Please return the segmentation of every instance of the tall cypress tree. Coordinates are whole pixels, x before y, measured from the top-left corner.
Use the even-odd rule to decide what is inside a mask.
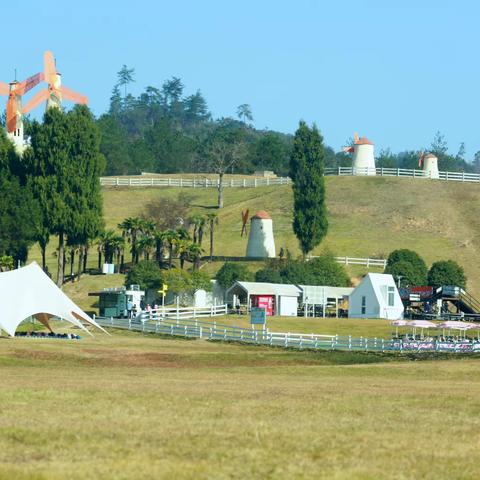
[[[71,214],[67,229],[67,233],[70,243],[79,246],[78,278],[80,277],[84,258],[89,240],[96,238],[103,227],[101,186],[99,179],[104,170],[105,160],[100,151],[100,135],[91,112],[86,106],[78,105],[67,115],[70,125],[71,141],[69,170],[71,170],[71,179],[70,183],[71,195],[70,204]]]
[[[43,124],[32,125],[32,149],[25,154],[24,158],[29,182],[41,208],[43,216],[42,223],[45,230],[58,236],[58,258],[57,285],[62,286],[64,279],[64,250],[67,237],[76,244],[85,245],[89,239],[96,236],[101,226],[102,214],[99,178],[104,165],[104,158],[99,152],[99,135],[93,119],[87,107],[77,106],[67,114],[53,107],[45,113]]]
[[[323,144],[323,139],[315,125],[311,129],[304,121],[300,121],[299,127],[295,133],[293,149],[290,160],[290,176],[293,182],[294,203],[293,230],[299,241],[301,250],[304,257],[318,245],[327,233],[328,225],[325,198],[324,167],[324,160],[325,156]]]

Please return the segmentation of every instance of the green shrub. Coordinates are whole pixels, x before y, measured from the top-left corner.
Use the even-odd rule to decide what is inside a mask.
[[[220,269],[217,273],[215,278],[222,287],[226,289],[230,288],[236,281],[250,281],[253,276],[252,274],[244,264],[230,262],[226,262]]]
[[[127,287],[133,284],[138,284],[142,290],[153,289],[160,289],[164,281],[164,272],[159,267],[157,263],[153,261],[141,261],[130,269],[127,274],[125,280],[125,284]]]
[[[385,273],[393,275],[395,279],[399,276],[401,276],[401,285],[404,286],[426,285],[427,281],[427,267],[423,259],[416,252],[406,249],[400,249],[392,251],[388,258]]]
[[[255,277],[256,281],[263,282],[292,284],[315,285],[338,286],[347,286],[351,283],[344,267],[337,262],[332,254],[326,253],[307,262],[300,260],[269,260],[264,268],[257,271]]]
[[[466,279],[463,267],[453,260],[448,260],[444,261],[440,261],[433,263],[428,273],[428,283],[429,285],[437,288],[441,286],[450,285],[458,286],[464,288],[466,288],[467,279]]]

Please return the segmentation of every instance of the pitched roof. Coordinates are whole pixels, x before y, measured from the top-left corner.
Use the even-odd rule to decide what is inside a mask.
[[[298,297],[301,293],[301,289],[294,285],[288,284],[262,283],[264,282],[247,282],[237,281],[234,285],[227,290],[227,293],[234,289],[235,287],[239,287],[250,295],[275,295],[294,296]]]

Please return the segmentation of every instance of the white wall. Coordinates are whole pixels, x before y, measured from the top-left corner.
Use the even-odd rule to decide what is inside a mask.
[[[352,164],[353,169],[359,169],[359,171],[355,172],[355,175],[376,175],[375,163],[374,154],[374,145],[368,144],[354,144],[354,150]]]
[[[349,296],[349,317],[356,318],[382,318],[394,320],[403,318],[404,307],[392,276],[387,274],[368,274]],[[388,287],[393,288],[393,304],[391,307],[388,302]],[[365,297],[365,313],[362,313],[362,298]]]
[[[297,316],[298,308],[298,297],[288,296],[279,296],[279,307],[277,310],[277,314],[284,316]]]
[[[247,246],[246,257],[259,258],[273,258],[276,256],[273,230],[273,224],[271,219],[252,218],[249,237]]]

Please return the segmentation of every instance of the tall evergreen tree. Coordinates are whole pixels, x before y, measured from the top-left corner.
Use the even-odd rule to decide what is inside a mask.
[[[328,225],[325,197],[324,168],[324,154],[323,139],[315,125],[310,129],[304,121],[300,121],[299,127],[295,134],[293,149],[290,160],[290,176],[293,182],[294,204],[293,229],[299,241],[301,250],[304,257],[318,245],[327,233]]]
[[[57,109],[50,109],[45,113],[43,125],[36,123],[32,128],[32,149],[26,152],[24,159],[28,175],[28,183],[31,187],[42,211],[42,230],[58,236],[58,255],[57,285],[62,286],[64,279],[64,250],[67,236],[70,244],[86,245],[88,241],[97,235],[102,221],[101,199],[99,178],[104,166],[103,156],[99,153],[99,135],[92,116],[86,106],[76,106],[68,115]]]

